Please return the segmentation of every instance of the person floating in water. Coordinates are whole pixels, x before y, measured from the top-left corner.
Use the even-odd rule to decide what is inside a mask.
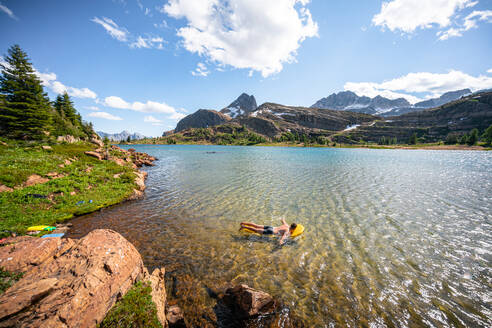
[[[258,225],[254,223],[248,222],[241,222],[241,229],[248,229],[260,234],[269,235],[279,235],[280,237],[279,244],[282,245],[293,231],[296,229],[297,225],[296,223],[292,223],[290,226],[286,223],[285,219],[281,218],[282,226],[275,227],[264,225]]]

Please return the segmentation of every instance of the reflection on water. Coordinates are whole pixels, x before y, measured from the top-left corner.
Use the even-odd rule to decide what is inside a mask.
[[[395,326],[399,327],[430,326],[492,326],[492,152],[321,149],[200,146],[147,146],[133,147],[160,158],[156,166],[148,169],[146,199],[126,203],[74,220],[73,236],[80,236],[95,228],[111,228],[121,233],[137,247],[148,267],[166,266],[171,286],[170,299],[177,298],[187,313],[214,303],[203,286],[222,287],[225,282],[244,283],[282,298],[292,311],[310,327],[345,326]],[[273,239],[241,235],[237,230],[241,221],[248,220],[270,225],[278,225],[280,216],[307,226],[303,237],[279,248]]]

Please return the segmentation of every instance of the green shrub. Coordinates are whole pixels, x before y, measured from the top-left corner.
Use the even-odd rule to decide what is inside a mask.
[[[458,143],[459,141],[459,135],[455,133],[449,133],[446,137],[445,144],[450,145],[454,145]]]
[[[23,275],[23,273],[15,273],[7,271],[0,267],[0,295],[2,294],[9,288],[17,281],[21,279]]]
[[[137,282],[127,293],[122,299],[118,301],[108,313],[105,318],[98,327],[103,328],[162,328],[162,326],[158,320],[156,306],[152,301],[150,284],[148,283]]]

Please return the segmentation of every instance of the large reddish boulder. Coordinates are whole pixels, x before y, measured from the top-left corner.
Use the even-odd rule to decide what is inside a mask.
[[[62,238],[38,238],[27,236],[21,236],[19,237],[11,238],[8,240],[8,245],[0,248],[0,267],[3,267],[5,270],[13,272],[26,272],[34,267],[43,263],[54,255],[62,245]]]
[[[107,312],[120,297],[124,295],[133,284],[144,276],[145,269],[140,255],[133,245],[115,231],[99,229],[91,232],[80,240],[54,238],[32,238],[1,249],[0,256],[2,267],[6,262],[8,270],[25,272],[24,277],[0,296],[0,327],[94,327],[103,320]]]

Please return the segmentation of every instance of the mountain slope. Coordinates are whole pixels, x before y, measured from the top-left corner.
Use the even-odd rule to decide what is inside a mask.
[[[448,134],[454,134],[461,135],[469,132],[472,128],[477,128],[481,133],[492,124],[492,92],[476,95],[472,95],[440,106],[435,108],[417,111],[379,121],[370,126],[361,126],[349,132],[342,133],[339,139],[341,142],[344,136],[350,135],[350,139],[357,140],[362,139],[366,141],[376,142],[383,137],[396,137],[399,141],[406,142],[413,133],[417,133],[418,137],[423,139],[427,142],[433,142],[445,139]]]
[[[212,126],[220,125],[229,121],[230,117],[214,110],[210,110],[200,109],[194,113],[187,116],[180,120],[175,128],[174,132],[180,132],[192,128],[206,128]]]

